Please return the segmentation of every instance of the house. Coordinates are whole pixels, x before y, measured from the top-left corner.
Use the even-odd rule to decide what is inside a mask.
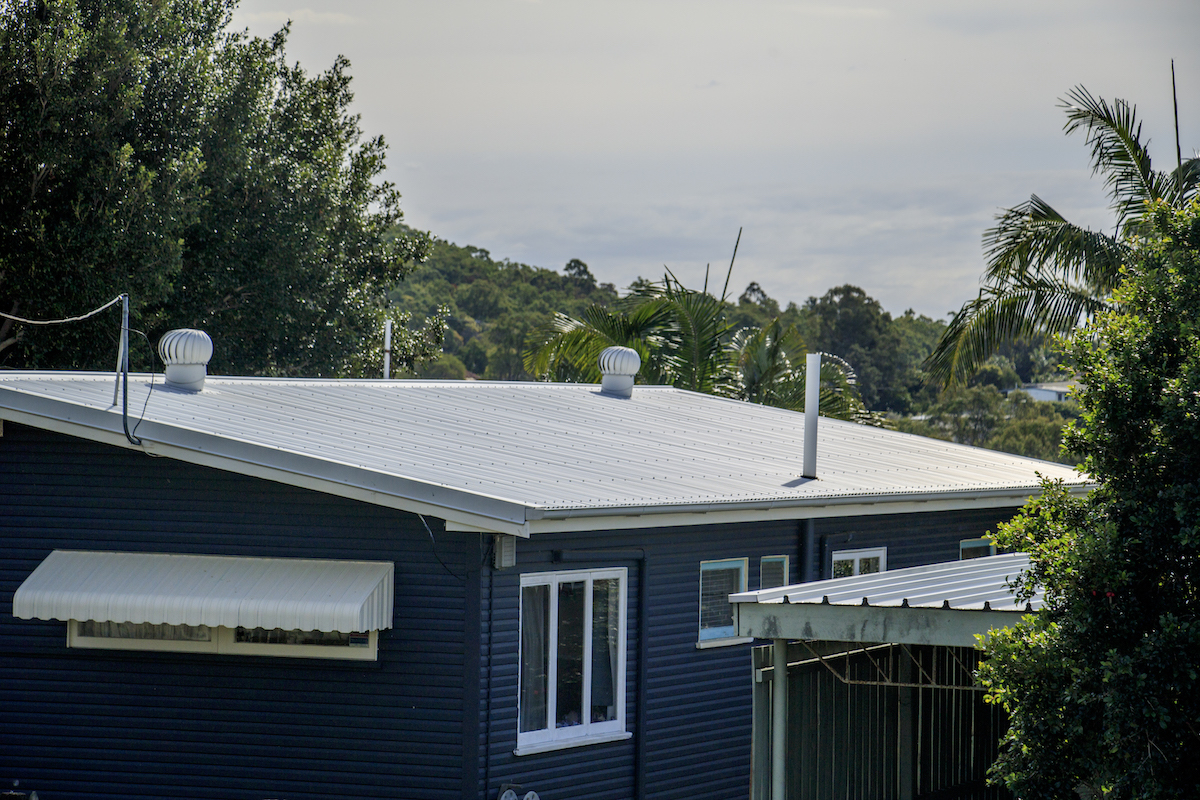
[[[1061,381],[1057,382],[1034,383],[1024,384],[1019,390],[1029,395],[1033,400],[1051,402],[1065,402],[1076,389],[1078,385],[1077,381]]]
[[[861,575],[987,553],[985,535],[1039,489],[1039,474],[1083,491],[1084,480],[1067,467],[834,420],[820,420],[816,479],[803,477],[804,415],[665,387],[417,381],[301,380],[180,375],[130,375],[117,393],[111,373],[0,372],[0,645],[1,779],[55,798],[495,798],[508,790],[544,798],[747,798],[751,788],[751,637],[738,636],[729,594],[825,577]]]

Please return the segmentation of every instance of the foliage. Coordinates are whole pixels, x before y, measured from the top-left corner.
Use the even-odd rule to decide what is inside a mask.
[[[1011,726],[992,778],[1008,785],[1018,797],[1191,798],[1200,786],[1200,423],[1200,201],[1180,210],[1163,200],[1148,205],[1112,308],[1070,339],[1066,352],[1079,377],[1080,418],[1068,429],[1067,444],[1084,456],[1084,466],[1099,486],[1085,498],[1072,496],[1060,485],[1052,483],[995,537],[1001,546],[1029,552],[1034,566],[1018,586],[1024,596],[1041,588],[1046,606],[1014,628],[993,635],[981,676],[994,702],[1002,702],[1011,715]]]
[[[897,430],[1039,459],[1070,464],[1079,463],[1078,455],[1062,449],[1064,425],[1079,415],[1074,402],[1059,403],[1035,401],[1024,392],[1011,390],[1006,399],[993,384],[981,383],[976,386],[947,390],[919,417],[895,418],[891,423]]]
[[[616,308],[591,306],[577,319],[560,313],[530,336],[525,365],[532,374],[564,380],[598,382],[601,378],[597,364],[601,351],[616,344],[637,350],[644,364],[638,376],[643,381],[797,410],[804,408],[805,368],[794,366],[796,357],[804,351],[804,343],[794,326],[785,326],[777,316],[762,327],[746,327],[736,330],[730,318],[731,304],[707,292],[688,289],[668,273],[660,283],[639,282]],[[853,372],[843,360],[824,358],[822,368],[821,410],[824,415],[879,425],[880,419],[868,413],[858,394]]]
[[[0,0],[0,309],[31,317],[66,317],[97,306],[120,292],[129,292],[134,323],[156,337],[170,327],[204,327],[216,343],[212,369],[217,372],[330,375],[378,370],[385,313],[384,289],[404,276],[428,249],[427,237],[390,235],[401,216],[395,187],[376,180],[385,168],[383,139],[363,140],[358,118],[347,111],[352,98],[345,59],[315,77],[286,61],[286,27],[268,41],[225,30],[236,0],[49,0]],[[9,367],[112,368],[117,323],[110,313],[85,324],[44,330],[7,322],[0,326],[0,358]],[[421,331],[398,330],[393,357],[401,363],[420,361],[435,353],[442,337],[438,319]]]
[[[1080,86],[1070,91],[1061,103],[1067,115],[1066,134],[1082,130],[1090,147],[1094,173],[1103,173],[1116,218],[1117,234],[1111,235],[1073,225],[1038,196],[997,216],[997,225],[983,234],[987,267],[979,295],[961,307],[925,366],[933,379],[945,386],[963,384],[1002,342],[1041,335],[1071,332],[1081,320],[1110,308],[1110,295],[1120,279],[1120,266],[1135,256],[1136,236],[1145,221],[1144,211],[1150,201],[1164,201],[1176,209],[1185,208],[1200,184],[1200,159],[1179,160],[1175,170],[1169,173],[1153,170],[1134,106],[1121,99],[1109,104]]]
[[[578,314],[592,304],[603,306],[617,301],[616,289],[610,284],[597,284],[586,263],[576,258],[568,262],[562,273],[505,260],[495,261],[487,250],[471,246],[460,246],[441,240],[433,240],[429,256],[422,269],[391,289],[389,296],[394,308],[413,315],[431,315],[441,306],[446,306],[448,327],[443,350],[456,356],[472,376],[500,380],[527,380],[532,377],[523,366],[524,340],[529,332],[548,322],[556,311]],[[396,231],[404,236],[413,234],[402,226]],[[418,374],[430,376],[424,368]]]

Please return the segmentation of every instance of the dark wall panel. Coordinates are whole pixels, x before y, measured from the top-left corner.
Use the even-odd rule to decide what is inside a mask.
[[[1019,510],[1015,507],[972,510],[838,518],[818,520],[816,524],[816,543],[821,563],[819,576],[831,577],[832,555],[834,551],[887,546],[887,569],[893,569],[958,560],[960,540],[980,538],[994,532],[999,523],[1012,519]]]
[[[478,537],[445,532],[440,520],[428,519],[433,537],[414,515],[34,430],[8,422],[0,439],[0,702],[0,783],[16,779],[43,798],[220,798],[224,800],[276,798],[383,797],[462,798],[464,694],[474,707],[477,679],[462,668],[476,642],[464,642],[464,586],[471,560],[479,560]],[[14,619],[11,596],[20,584],[54,548],[395,561],[396,567],[395,628],[381,633],[378,662],[363,662],[67,649],[64,622]]]
[[[481,731],[488,758],[481,768],[484,799],[496,798],[501,784],[514,783],[537,791],[544,800],[588,799],[623,800],[634,796],[637,735],[644,735],[643,796],[657,798],[709,798],[723,800],[748,796],[751,706],[751,671],[749,644],[697,650],[700,560],[749,557],[748,588],[758,589],[758,558],[764,555],[791,555],[791,580],[797,579],[798,524],[790,522],[735,527],[711,526],[672,529],[547,535],[519,542],[517,567],[483,575],[482,605],[485,621],[491,613],[493,637],[484,640],[483,656],[485,679],[490,658],[492,679],[490,713],[486,695],[480,712],[486,721]],[[634,739],[516,757],[519,580],[522,573],[562,569],[591,569],[625,565],[630,575],[627,650],[627,722]],[[647,579],[649,647],[644,720],[638,720],[638,672],[639,580]],[[613,549],[621,557],[554,563],[554,550],[572,551]],[[628,558],[631,548],[644,550],[645,561]]]

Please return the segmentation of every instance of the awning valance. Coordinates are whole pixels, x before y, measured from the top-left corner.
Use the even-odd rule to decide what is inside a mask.
[[[393,612],[393,563],[381,562],[55,550],[34,570],[13,596],[13,615],[25,619],[89,620],[140,623],[359,632],[391,628]]]

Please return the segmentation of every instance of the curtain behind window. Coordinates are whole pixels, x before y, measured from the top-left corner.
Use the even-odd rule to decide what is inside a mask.
[[[546,729],[547,725],[548,669],[549,585],[525,586],[522,591],[521,610],[521,627],[520,696],[520,732]]]

